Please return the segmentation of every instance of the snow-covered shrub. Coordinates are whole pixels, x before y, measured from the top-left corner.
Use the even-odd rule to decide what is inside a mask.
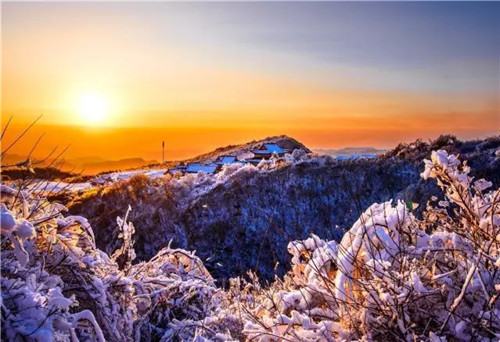
[[[500,305],[497,299],[500,293],[500,190],[485,192],[492,184],[484,180],[473,181],[468,175],[470,169],[453,156],[442,150],[432,153],[432,160],[426,160],[422,178],[435,178],[452,206],[448,209],[429,205],[422,220],[417,220],[403,202],[394,205],[390,202],[371,205],[346,234],[340,243],[324,241],[315,236],[307,240],[291,242],[289,252],[293,255],[292,270],[283,280],[277,280],[269,289],[257,291],[241,290],[241,285],[234,286],[232,291],[242,293],[240,298],[245,304],[244,333],[249,339],[257,341],[330,341],[359,339],[378,340],[424,340],[441,341],[447,339],[464,341],[477,340],[496,340],[500,338]]]
[[[78,216],[62,216],[65,206],[55,203],[50,203],[41,198],[27,196],[22,200],[12,201],[9,195],[16,190],[2,185],[1,218],[2,222],[1,281],[2,327],[2,340],[17,341],[56,341],[83,340],[98,341],[183,340],[197,336],[224,336],[225,330],[219,329],[216,323],[203,322],[218,306],[218,291],[200,259],[193,254],[179,249],[163,248],[152,260],[132,265],[135,255],[133,245],[134,226],[125,219],[117,218],[122,245],[111,257],[96,248],[93,231],[86,219]],[[199,331],[178,329],[182,325],[192,324],[207,327]]]
[[[420,220],[413,214],[411,205],[398,201],[371,205],[344,235],[340,242],[323,240],[315,235],[305,240],[293,241],[288,244],[288,251],[292,256],[291,271],[268,286],[263,286],[255,274],[249,273],[249,282],[239,278],[231,279],[229,290],[219,289],[200,259],[190,252],[168,246],[160,250],[151,260],[135,263],[134,237],[135,227],[128,220],[128,214],[116,220],[120,247],[110,256],[97,248],[93,231],[86,219],[79,216],[64,216],[65,207],[37,196],[2,185],[1,222],[1,281],[2,339],[14,341],[224,341],[235,340],[268,341],[338,341],[353,340],[457,341],[500,340],[500,190],[490,191],[491,182],[471,179],[468,166],[440,149],[426,162],[422,178],[434,178],[445,194],[445,201],[430,201]],[[202,188],[223,186],[223,182],[229,182],[254,175],[268,167],[281,167],[277,159],[266,164],[264,169],[251,166],[229,168],[219,176],[196,175],[170,180],[169,191],[174,187],[180,192],[195,184]],[[302,163],[309,162],[306,156],[297,156]],[[142,193],[144,184],[135,189]]]

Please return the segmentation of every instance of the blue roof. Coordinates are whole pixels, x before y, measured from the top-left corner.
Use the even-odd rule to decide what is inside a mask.
[[[186,168],[187,167],[183,165],[179,165],[175,167],[168,170],[168,173],[173,174],[177,173],[178,172],[183,172]]]
[[[271,151],[267,150],[253,150],[252,152],[257,155],[268,155],[272,153]]]
[[[262,147],[259,149],[251,151],[256,155],[270,155],[274,153],[281,154],[288,152],[288,150],[282,149],[278,144],[274,143],[264,143]]]
[[[272,143],[265,143],[264,145],[268,151],[279,153],[283,153],[287,152],[287,151],[281,148],[278,144]]]
[[[217,167],[217,165],[213,164],[206,165],[200,164],[188,164],[185,170],[185,172],[191,173],[204,172],[209,173],[213,173],[216,171]]]
[[[222,156],[218,158],[217,163],[218,164],[230,164],[236,162],[236,157],[234,156]]]

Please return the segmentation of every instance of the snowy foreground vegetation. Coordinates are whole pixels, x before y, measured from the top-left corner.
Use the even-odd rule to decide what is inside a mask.
[[[468,166],[440,149],[426,161],[422,178],[435,178],[446,198],[442,201],[429,201],[421,219],[415,217],[409,204],[387,202],[370,206],[344,235],[340,242],[326,241],[315,235],[306,240],[289,242],[288,251],[292,256],[291,271],[267,287],[261,286],[255,275],[249,274],[250,282],[241,278],[231,279],[229,289],[217,288],[202,261],[191,252],[167,247],[147,262],[134,263],[134,227],[126,217],[117,219],[121,244],[111,256],[97,249],[92,229],[85,218],[73,216],[63,217],[64,207],[24,191],[20,192],[3,185],[1,215],[2,250],[1,255],[2,340],[19,341],[191,341],[222,341],[237,340],[270,341],[418,340],[441,341],[499,340],[500,333],[500,190],[490,191],[491,182],[470,178]]]

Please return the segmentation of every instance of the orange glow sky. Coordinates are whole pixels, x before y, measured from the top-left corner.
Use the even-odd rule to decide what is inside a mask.
[[[2,3],[2,125],[11,114],[15,120],[5,144],[40,113],[44,115],[41,121],[12,153],[25,154],[39,134],[47,133],[37,152],[42,155],[54,146],[71,144],[67,157],[96,156],[111,159],[134,157],[159,160],[161,141],[166,140],[168,157],[172,159],[189,157],[223,145],[240,143],[272,135],[287,134],[314,148],[336,148],[348,146],[392,147],[401,141],[434,138],[442,133],[451,133],[467,139],[497,134],[500,130],[499,98],[500,4],[442,3],[272,3],[48,3]],[[97,122],[82,114],[80,97],[87,93],[97,94],[106,104],[106,113]]]

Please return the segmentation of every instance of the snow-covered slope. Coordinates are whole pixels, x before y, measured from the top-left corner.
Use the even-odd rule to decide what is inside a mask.
[[[298,153],[287,158],[279,158],[258,166],[233,166],[214,176],[203,174],[169,178],[148,179],[140,177],[94,193],[88,196],[77,197],[70,205],[71,212],[89,217],[96,230],[98,245],[109,252],[116,248],[117,232],[112,228],[115,215],[123,215],[128,204],[133,204],[130,220],[144,228],[136,233],[138,258],[146,260],[172,239],[175,246],[197,251],[203,259],[209,259],[207,266],[219,281],[243,274],[249,269],[257,270],[263,278],[271,280],[276,272],[283,274],[289,267],[289,256],[281,252],[290,240],[306,238],[312,233],[331,239],[338,239],[372,203],[397,199],[420,204],[415,214],[420,215],[428,199],[439,194],[439,188],[431,182],[423,182],[419,176],[424,164],[401,155],[388,154],[380,158],[346,161],[337,161],[330,157],[311,154]],[[500,137],[482,141],[467,142],[445,139],[431,143],[437,149],[444,149],[457,153],[473,165],[474,175],[491,179],[497,187],[500,183],[500,160],[495,154],[500,147]],[[413,154],[428,155],[431,144],[404,147]]]
[[[248,273],[249,281],[239,278],[230,279],[228,289],[217,287],[203,262],[192,252],[167,246],[148,261],[136,263],[135,235],[147,227],[129,222],[130,207],[113,225],[119,232],[119,245],[110,253],[97,249],[94,229],[84,217],[64,215],[64,205],[49,202],[27,189],[21,191],[2,185],[0,210],[1,252],[1,339],[7,341],[194,341],[287,341],[292,342],[369,341],[497,341],[500,337],[500,190],[491,190],[492,182],[471,177],[470,168],[445,150],[433,151],[421,174],[424,182],[435,179],[444,196],[441,201],[430,199],[420,220],[414,211],[414,204],[387,201],[370,205],[348,229],[340,241],[329,240],[315,235],[288,243],[287,249],[292,257],[290,273],[266,286],[261,286],[255,273]],[[271,160],[255,170],[253,166],[227,169],[217,176],[187,177],[175,185],[180,192],[184,186],[197,185],[196,189],[215,189],[256,172],[263,174],[286,169],[287,164],[318,163],[296,153],[293,160]],[[127,185],[139,200],[151,190],[148,176],[131,177]],[[262,239],[267,239],[262,232],[254,231]]]

